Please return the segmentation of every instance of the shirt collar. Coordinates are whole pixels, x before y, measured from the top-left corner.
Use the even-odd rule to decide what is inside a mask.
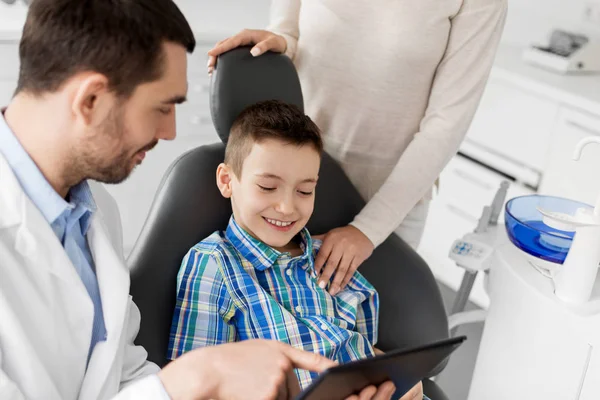
[[[256,270],[263,271],[273,266],[279,258],[290,258],[289,253],[283,253],[274,249],[261,241],[255,238],[238,225],[233,216],[230,219],[225,235],[230,242],[241,254],[244,258],[250,262]],[[296,258],[308,261],[303,264],[313,268],[313,241],[307,229],[303,228],[299,235],[301,240],[300,245],[304,253]]]
[[[92,192],[87,181],[82,181],[82,182],[70,189],[70,207],[75,209],[79,214],[74,217],[78,219],[81,214],[80,220],[81,228],[82,233],[85,235],[88,231],[93,213],[98,209],[93,198]]]
[[[96,208],[89,186],[85,180],[70,190],[70,203],[60,196],[48,182],[7,124],[3,114],[4,110],[0,111],[0,151],[7,161],[25,193],[40,211],[49,224],[53,224],[65,211],[75,209],[78,204],[82,205],[82,230],[87,231],[91,214]]]

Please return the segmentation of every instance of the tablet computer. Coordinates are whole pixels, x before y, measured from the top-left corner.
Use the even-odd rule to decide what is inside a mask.
[[[369,385],[379,385],[389,380],[393,381],[397,389],[396,394],[401,396],[407,392],[420,381],[426,378],[429,373],[442,362],[467,339],[464,335],[416,347],[396,350],[380,355],[340,365],[325,371],[307,387],[295,400],[343,400],[352,394],[356,394]]]

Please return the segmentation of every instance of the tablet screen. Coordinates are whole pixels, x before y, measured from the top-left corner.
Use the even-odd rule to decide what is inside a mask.
[[[369,385],[379,385],[389,380],[393,381],[397,389],[396,394],[403,395],[420,381],[426,378],[430,372],[447,358],[467,337],[462,336],[416,347],[391,351],[385,354],[345,364],[329,369],[322,374],[298,396],[296,400],[343,400],[352,394],[356,394]]]

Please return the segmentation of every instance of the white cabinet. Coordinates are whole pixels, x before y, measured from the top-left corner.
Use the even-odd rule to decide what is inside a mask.
[[[0,80],[0,107],[4,107],[8,105],[16,88],[17,80]]]
[[[18,42],[14,41],[0,41],[0,107],[5,107],[9,103],[17,84],[19,70],[18,53]]]
[[[549,152],[548,163],[545,169],[540,189],[541,193],[565,197],[588,203],[594,205],[597,197],[600,192],[600,145],[591,144],[585,148],[579,161],[574,161],[572,158],[575,147],[580,140],[589,136],[600,136],[600,116],[595,116],[564,107],[559,114]]]
[[[549,140],[550,139],[555,117],[559,107],[558,102],[523,89],[501,78],[492,76],[487,85],[479,107],[476,113],[467,135],[468,140],[479,144],[514,161],[536,170],[540,171],[545,167]]]
[[[8,80],[12,80],[16,82],[18,77],[19,67],[18,46],[18,42],[14,41],[6,40],[7,41],[0,40],[0,81]]]

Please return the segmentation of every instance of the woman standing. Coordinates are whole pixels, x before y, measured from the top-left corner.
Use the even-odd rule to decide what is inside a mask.
[[[294,61],[301,81],[307,114],[313,118],[324,134],[325,150],[339,162],[354,185],[368,202],[350,225],[335,229],[326,234],[315,267],[325,283],[336,273],[330,290],[334,295],[344,287],[356,269],[391,233],[395,232],[413,247],[417,247],[422,235],[434,183],[445,166],[456,153],[477,108],[489,74],[505,21],[508,0],[272,0],[269,30],[246,30],[217,44],[209,53],[209,73],[214,66],[216,56],[241,45],[255,44],[251,51],[255,57],[268,50],[285,53]]]

